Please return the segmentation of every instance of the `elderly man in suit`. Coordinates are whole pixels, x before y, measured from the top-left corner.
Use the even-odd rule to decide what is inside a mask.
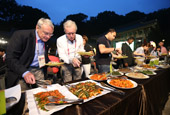
[[[36,27],[36,29],[28,30],[21,30],[14,32],[9,42],[6,53],[7,72],[6,79],[6,88],[11,87],[17,84],[21,84],[21,86],[22,90],[26,90],[30,88],[29,86],[30,86],[36,83],[36,80],[44,79],[44,74],[46,73],[45,62],[48,62],[48,50],[46,42],[50,39],[53,34],[54,29],[54,25],[52,24],[51,20],[43,18],[42,18],[38,20]]]
[[[134,61],[133,52],[130,46],[130,44],[135,40],[133,39],[135,38],[132,37],[128,38],[128,40],[124,43],[122,45],[122,54],[126,55],[127,56],[129,57],[125,59],[123,59],[123,61],[125,67],[132,66],[134,65]]]

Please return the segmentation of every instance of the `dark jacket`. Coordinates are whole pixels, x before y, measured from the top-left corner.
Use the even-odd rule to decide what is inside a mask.
[[[36,37],[35,33],[35,29],[31,30],[21,30],[14,32],[14,33],[11,38],[8,45],[6,53],[6,58],[7,70],[7,74],[5,79],[6,81],[6,88],[12,87],[13,86],[17,84],[19,80],[20,79],[22,78],[22,74],[27,71],[29,67],[33,60],[35,53]],[[48,60],[48,56],[47,52],[48,49],[46,43],[45,45],[45,57],[46,63]],[[46,70],[45,67],[44,69]],[[44,72],[46,73],[45,70]]]
[[[123,59],[124,63],[128,63],[129,66],[133,66],[134,65],[134,61],[133,52],[129,45],[127,43],[123,43],[122,46],[122,54],[126,55],[127,56],[129,57],[125,59]]]

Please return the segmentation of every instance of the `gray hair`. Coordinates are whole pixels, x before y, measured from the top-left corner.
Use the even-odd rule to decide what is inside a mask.
[[[54,29],[54,26],[51,20],[46,18],[40,18],[37,23],[37,25],[40,29],[42,25],[45,24],[49,25],[50,26]]]
[[[70,28],[70,27],[74,26],[77,32],[77,26],[75,22],[71,20],[67,20],[63,25],[65,31],[66,28]]]

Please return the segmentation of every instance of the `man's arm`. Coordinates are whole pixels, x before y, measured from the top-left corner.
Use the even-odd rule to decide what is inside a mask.
[[[21,64],[20,59],[20,58],[22,55],[24,49],[24,45],[26,44],[23,43],[24,39],[23,40],[17,31],[17,33],[15,32],[11,38],[7,48],[6,55],[6,63],[7,65],[10,69],[11,70],[16,73],[20,75],[21,75],[28,70],[26,68],[25,66]]]
[[[113,49],[115,48],[106,48],[104,44],[99,44],[99,50],[101,54],[105,54],[110,53],[115,50]]]

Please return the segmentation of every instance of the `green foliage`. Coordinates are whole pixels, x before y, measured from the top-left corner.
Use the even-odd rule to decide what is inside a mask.
[[[170,22],[169,24],[170,16],[170,8],[166,8],[168,9],[163,9],[149,14],[145,14],[141,12],[137,11],[133,11],[129,13],[124,16],[116,14],[114,11],[107,11],[101,12],[95,17],[91,17],[88,21],[88,16],[82,13],[68,15],[60,24],[61,25],[55,25],[54,36],[55,39],[60,36],[64,34],[63,28],[63,24],[65,21],[70,19],[75,21],[78,27],[78,29],[77,33],[87,35],[89,38],[89,42],[95,42],[90,39],[91,36],[101,35],[105,32],[110,28],[122,27],[120,26],[125,25],[126,25],[133,22],[141,20],[148,21],[156,19],[158,20],[158,27],[154,29],[155,28],[151,28],[151,32],[148,36],[149,41],[153,40],[154,41],[158,42],[164,39],[166,40],[165,45],[169,45],[170,41],[169,39],[170,37],[170,32],[169,34],[170,28]],[[27,6],[21,6],[17,4],[15,0],[0,0],[0,22],[1,26],[0,27],[0,31],[6,31],[10,32],[11,30],[22,29],[26,29],[35,28],[38,19],[42,17],[49,18],[48,14],[38,9]]]

